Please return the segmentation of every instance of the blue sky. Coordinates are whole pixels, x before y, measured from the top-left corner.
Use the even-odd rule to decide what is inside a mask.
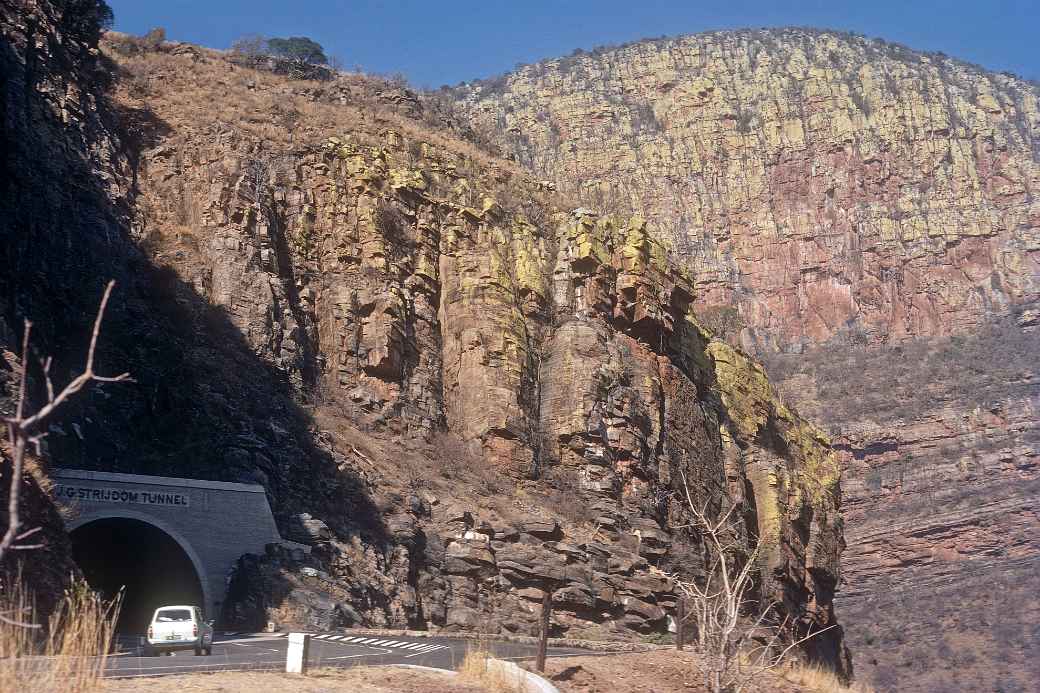
[[[655,36],[694,33],[711,29],[804,26],[850,30],[929,51],[939,51],[999,71],[1008,70],[1032,79],[1040,79],[1040,0],[943,1],[927,0],[808,0],[800,2],[761,0],[694,1],[620,0],[423,0],[164,0],[108,0],[115,13],[115,29],[140,35],[156,25],[166,28],[168,38],[224,49],[238,36],[251,33],[272,36],[311,36],[350,67],[357,65],[370,72],[403,73],[415,85],[433,87],[502,73],[518,64],[564,55],[576,49]]]

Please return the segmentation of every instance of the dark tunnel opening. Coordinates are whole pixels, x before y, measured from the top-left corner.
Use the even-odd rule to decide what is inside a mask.
[[[157,527],[143,521],[125,518],[106,518],[87,523],[71,532],[74,558],[89,584],[107,598],[113,598],[123,586],[125,591],[117,629],[121,634],[144,634],[155,609],[165,605],[195,605],[205,608],[200,579],[191,560],[175,539]]]

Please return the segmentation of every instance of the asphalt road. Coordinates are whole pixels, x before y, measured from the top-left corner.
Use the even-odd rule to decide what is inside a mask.
[[[104,676],[116,678],[155,676],[196,672],[259,669],[284,669],[288,639],[283,635],[258,635],[215,636],[211,656],[197,656],[190,650],[176,652],[172,655],[144,657],[136,646],[108,658]],[[408,664],[453,669],[461,663],[468,649],[476,645],[473,641],[435,637],[425,638],[355,636],[339,633],[312,636],[309,654],[310,667],[346,667],[360,665]],[[490,642],[486,644],[493,657],[513,661],[534,658],[536,645]],[[550,647],[547,656],[556,657],[593,654],[587,650]]]

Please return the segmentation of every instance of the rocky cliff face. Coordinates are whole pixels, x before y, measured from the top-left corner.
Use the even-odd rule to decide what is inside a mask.
[[[321,85],[246,70],[215,53],[181,45],[147,53],[113,42],[120,77],[111,95],[97,90],[97,55],[62,33],[61,17],[46,6],[5,14],[5,116],[6,206],[23,212],[3,219],[4,266],[25,268],[1,285],[7,336],[24,315],[43,321],[41,348],[57,353],[63,369],[76,361],[70,337],[82,332],[101,282],[115,276],[120,296],[105,326],[104,360],[134,374],[134,387],[96,389],[55,422],[45,455],[49,463],[98,469],[254,481],[266,485],[283,535],[307,545],[244,558],[233,577],[226,619],[247,624],[273,619],[329,627],[353,623],[531,632],[542,588],[554,586],[562,632],[662,630],[675,599],[669,574],[697,575],[704,558],[677,496],[684,478],[697,501],[741,504],[737,531],[747,545],[759,537],[763,596],[776,597],[800,633],[835,623],[832,604],[843,540],[837,460],[822,433],[784,407],[757,364],[701,327],[691,309],[696,290],[645,221],[574,210],[520,170],[407,118],[416,103],[381,92],[370,102],[357,79]],[[840,628],[810,641],[809,655],[847,670]]]
[[[694,290],[641,219],[602,218],[583,210],[558,214],[546,189],[520,172],[450,141],[429,137],[404,121],[319,135],[318,118],[304,125],[303,144],[241,134],[177,104],[180,81],[165,79],[162,96],[149,102],[158,118],[171,124],[171,133],[142,154],[137,232],[207,300],[223,309],[254,350],[305,389],[311,380],[326,412],[358,422],[380,435],[424,436],[444,430],[477,452],[468,463],[488,467],[519,494],[507,507],[467,507],[464,493],[420,495],[418,517],[398,517],[389,523],[417,549],[406,556],[407,575],[418,572],[419,593],[410,619],[445,626],[531,631],[540,584],[557,580],[564,623],[579,629],[598,623],[644,630],[659,627],[673,599],[666,572],[696,570],[670,530],[683,514],[675,492],[683,475],[703,500],[725,491],[748,505],[751,532],[769,538],[763,569],[769,590],[783,602],[787,593],[806,595],[805,604],[793,605],[805,629],[833,621],[830,606],[842,540],[836,466],[823,436],[780,405],[758,366],[702,329],[690,310]],[[300,87],[251,73],[228,76],[224,88],[244,84],[257,98],[283,102]],[[577,518],[528,500],[548,478],[569,493],[566,504],[581,510]],[[169,73],[228,69],[220,58],[170,57]],[[840,641],[819,639],[818,648],[826,659],[841,660]],[[381,470],[380,486],[392,485],[393,468]],[[343,562],[324,567],[342,580]],[[462,469],[463,481],[480,470]]]
[[[108,114],[97,107],[97,94],[84,86],[100,78],[96,56],[89,51],[90,38],[71,28],[59,29],[60,13],[49,5],[27,12],[23,2],[0,1],[0,207],[0,264],[4,269],[0,274],[0,416],[14,415],[20,371],[27,361],[20,354],[24,317],[34,320],[34,345],[40,354],[48,354],[49,339],[65,331],[76,347],[69,353],[60,354],[53,371],[60,378],[72,359],[80,361],[89,336],[88,317],[96,309],[102,286],[98,279],[87,293],[85,276],[104,270],[105,260],[90,268],[84,257],[68,250],[74,238],[84,247],[102,247],[126,216],[122,204],[129,186],[127,162],[120,156]],[[35,551],[8,551],[0,568],[0,581],[7,585],[12,575],[21,573],[37,592],[37,606],[43,623],[76,568],[61,517],[49,502],[47,476],[34,459],[29,459],[22,484],[20,516],[23,530],[38,529],[34,536],[45,545]],[[6,426],[0,444],[0,481],[5,497],[12,481]],[[6,501],[0,513],[0,526],[7,528],[8,508]],[[50,273],[62,279],[50,283],[41,279]]]
[[[1023,658],[1035,644],[1028,616],[1010,596],[996,597],[1002,617],[992,622],[950,615],[950,595],[978,597],[981,575],[1035,586],[1036,562],[1040,556],[1035,500],[1038,475],[1036,302],[1040,285],[1040,107],[1037,87],[1012,76],[989,73],[941,55],[925,55],[882,41],[818,31],[779,30],[717,33],[609,48],[524,67],[505,77],[458,87],[452,94],[468,117],[500,133],[499,140],[513,156],[592,207],[630,209],[649,216],[668,235],[694,279],[696,304],[706,319],[767,361],[782,380],[785,397],[839,435],[851,522],[845,565],[847,595],[842,605],[852,620],[859,670],[889,688],[893,682],[928,689],[987,686],[994,677],[1035,687],[1036,675],[1015,664],[991,670],[999,658]],[[895,653],[894,634],[873,632],[875,611],[905,629],[908,614],[890,599],[895,584],[922,624],[941,622],[947,639],[922,638],[912,665]],[[949,673],[926,664],[974,637],[991,653]],[[909,683],[902,666],[917,669]]]

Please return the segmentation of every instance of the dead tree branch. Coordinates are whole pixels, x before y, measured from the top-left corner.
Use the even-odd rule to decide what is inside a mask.
[[[756,544],[739,564],[744,551],[733,515],[737,506],[732,504],[715,518],[709,513],[710,499],[700,508],[694,501],[684,472],[680,471],[686,505],[694,520],[690,525],[700,536],[708,559],[703,581],[687,580],[676,576],[675,581],[690,607],[684,619],[693,619],[697,630],[697,648],[701,657],[697,664],[711,693],[739,693],[764,673],[777,667],[794,647],[836,626],[821,629],[781,648],[788,619],[776,624],[773,615],[776,602],[763,605],[752,597],[760,545]]]
[[[18,382],[18,398],[14,416],[4,417],[8,435],[8,444],[11,461],[10,486],[7,493],[8,501],[7,526],[0,540],[0,563],[7,551],[38,548],[42,545],[20,543],[40,531],[39,527],[23,530],[20,515],[20,497],[27,448],[31,443],[38,455],[40,442],[46,434],[41,425],[62,405],[91,382],[121,382],[131,380],[128,373],[112,376],[103,376],[95,373],[95,355],[103,317],[115,283],[111,280],[106,287],[95,318],[84,369],[59,391],[55,392],[50,372],[52,361],[50,357],[40,360],[40,367],[46,390],[47,400],[37,411],[28,414],[28,378],[32,323],[26,319],[23,333],[21,355],[17,360]],[[0,613],[0,619],[16,625],[28,625],[12,619]]]

